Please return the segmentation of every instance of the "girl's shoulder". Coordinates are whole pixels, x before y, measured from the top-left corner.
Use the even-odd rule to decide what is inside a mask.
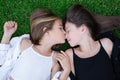
[[[32,43],[29,38],[26,38],[22,39],[22,40],[20,44],[20,48],[21,52],[22,52],[28,48],[32,45]]]
[[[113,42],[108,38],[103,38],[101,39],[100,40],[100,41],[103,47],[106,48],[110,48],[110,45],[112,47],[113,46]]]
[[[105,43],[112,43],[111,39],[107,38],[103,38],[99,40],[102,42]]]
[[[110,56],[112,52],[113,46],[113,42],[108,38],[104,38],[100,39],[100,41],[103,47],[108,54]]]

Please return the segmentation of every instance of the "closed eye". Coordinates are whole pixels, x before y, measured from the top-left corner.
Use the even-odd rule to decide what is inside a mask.
[[[66,33],[69,33],[69,30],[67,30]]]
[[[61,30],[63,30],[63,27],[58,28]]]
[[[58,25],[63,27],[63,25],[61,24]]]

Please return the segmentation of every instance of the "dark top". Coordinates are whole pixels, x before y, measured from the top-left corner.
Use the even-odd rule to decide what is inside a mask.
[[[113,66],[114,73],[115,75],[114,76],[115,80],[120,80],[120,38],[118,38],[118,37],[114,35],[113,31],[110,31],[106,32],[102,34],[99,35],[98,40],[102,38],[108,38],[112,41],[114,45],[113,44],[113,49],[111,57],[111,61]]]
[[[81,58],[76,55],[73,48],[73,58],[74,62],[75,74],[75,78],[71,72],[70,76],[72,79],[73,80],[114,80],[114,77],[112,65],[111,61],[108,55],[102,46],[101,42],[99,41],[101,47],[100,48],[99,52],[95,55],[91,57],[87,58]]]

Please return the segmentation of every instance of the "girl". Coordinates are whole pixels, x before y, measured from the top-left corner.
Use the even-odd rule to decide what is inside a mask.
[[[13,38],[9,43],[9,40],[12,34],[16,31],[17,27],[17,23],[12,21],[6,22],[4,25],[4,34],[1,43],[1,53],[0,51],[1,55],[3,52],[3,58],[0,59],[4,62],[1,62],[2,66],[0,68],[0,80],[50,80],[55,73],[60,69],[58,62],[59,61],[63,69],[62,73],[61,74],[57,79],[62,80],[66,80],[68,76],[70,71],[69,60],[67,55],[63,52],[62,52],[63,54],[57,52],[52,49],[54,45],[59,44],[61,44],[65,42],[65,32],[64,32],[61,19],[46,10],[38,9],[31,14],[30,20],[31,32],[29,36],[29,34],[21,35],[23,36]],[[54,77],[53,79],[55,79]]]
[[[66,37],[70,45],[75,48],[69,49],[66,52],[68,55],[70,59],[72,72],[71,73],[71,78],[77,80],[112,80],[114,79],[114,75],[112,65],[111,60],[110,60],[112,52],[113,44],[111,40],[107,38],[105,38],[97,40],[97,35],[99,32],[99,26],[97,22],[93,17],[91,13],[85,9],[85,8],[78,4],[75,4],[68,10],[66,20],[65,27],[66,33]]]

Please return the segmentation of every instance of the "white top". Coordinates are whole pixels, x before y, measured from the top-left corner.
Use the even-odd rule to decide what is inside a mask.
[[[52,65],[52,58],[51,60],[53,53],[52,54],[50,57],[46,57],[39,54],[32,49],[32,47],[30,47],[24,51],[23,52],[21,56],[20,53],[20,44],[23,38],[29,38],[29,36],[30,35],[26,34],[24,35],[23,35],[19,37],[12,38],[9,44],[0,44],[0,80],[8,80],[9,76],[11,75],[14,79],[15,80],[50,80],[50,74],[52,73],[50,73]],[[52,80],[58,80],[57,78],[59,77],[61,73],[57,73],[57,77],[55,73],[55,75]]]
[[[20,52],[20,42],[21,42],[23,38],[29,38],[29,36],[30,35],[27,34],[23,35],[19,37],[12,38],[9,44],[0,44],[0,66],[1,64],[0,71],[0,80],[7,80],[8,77],[11,71],[14,66],[15,62],[16,64],[17,59],[20,55],[19,56]]]
[[[12,76],[14,80],[50,80],[50,76],[52,67],[52,60],[53,52],[52,55],[48,57],[44,56],[41,55],[33,50],[32,45],[31,47],[24,51],[21,56],[20,56],[13,69],[11,73],[10,72],[10,76]]]

